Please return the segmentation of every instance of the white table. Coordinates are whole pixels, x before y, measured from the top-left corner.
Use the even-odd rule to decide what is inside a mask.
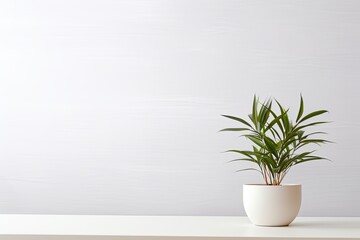
[[[338,218],[327,218],[299,217],[288,227],[259,227],[252,225],[246,217],[219,217],[197,216],[127,216],[105,215],[0,215],[0,240],[61,240],[98,240],[102,239],[109,240],[153,240],[157,239],[162,240],[229,240],[234,239],[245,240],[266,239],[270,240],[281,239],[311,240],[328,239],[360,239],[360,218],[352,218],[348,217]]]

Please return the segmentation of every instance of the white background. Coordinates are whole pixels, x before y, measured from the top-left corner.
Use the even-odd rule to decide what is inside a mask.
[[[245,116],[249,113],[253,95],[257,94],[262,99],[273,96],[296,113],[301,92],[305,100],[305,111],[327,109],[331,112],[324,117],[334,122],[320,129],[329,132],[328,138],[336,143],[322,147],[318,153],[333,160],[304,164],[293,168],[284,182],[303,184],[303,203],[300,216],[360,216],[360,160],[359,156],[360,116],[360,1],[337,0],[333,1],[205,0],[142,1],[76,0],[58,1],[34,0],[28,1],[0,0],[0,213],[103,214],[170,215],[245,215],[242,205],[242,184],[262,181],[256,172],[234,173],[244,165],[225,163],[236,156],[222,152],[231,148],[247,148],[249,143],[238,138],[236,133],[217,133],[220,128],[236,126],[235,122],[222,118],[221,114]]]

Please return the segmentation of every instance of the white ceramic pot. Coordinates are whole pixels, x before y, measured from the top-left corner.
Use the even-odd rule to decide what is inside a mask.
[[[301,184],[283,185],[278,186],[255,184],[245,184],[243,187],[243,200],[245,211],[251,222],[256,225],[261,226],[287,226],[295,219],[299,211],[301,203]]]

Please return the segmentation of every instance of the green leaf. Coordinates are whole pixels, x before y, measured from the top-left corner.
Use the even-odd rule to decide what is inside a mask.
[[[288,151],[284,151],[286,152],[282,153],[280,159],[279,157],[279,161],[278,164],[281,169],[282,165],[286,162],[287,158],[288,160],[291,154],[291,151],[290,150]]]
[[[264,128],[267,121],[270,115],[270,112],[272,103],[271,99],[269,99],[263,104],[262,105],[259,114],[260,128],[262,129]]]
[[[276,103],[277,103],[281,113],[281,118],[282,124],[284,128],[285,132],[286,133],[290,131],[290,123],[287,112],[289,110],[285,110],[279,102],[275,99]]]
[[[293,132],[295,132],[301,129],[302,129],[306,128],[310,126],[314,126],[316,125],[330,123],[326,121],[321,121],[319,122],[315,122],[308,124],[300,126],[297,126],[294,130],[293,128]]]
[[[300,142],[302,143],[330,143],[330,141],[322,139],[306,139],[302,141]]]
[[[221,129],[220,132],[225,131],[250,131],[250,129],[246,128],[224,128],[226,129]]]
[[[257,99],[256,95],[254,95],[253,102],[252,110],[251,119],[252,120],[254,124],[256,129],[258,129],[258,118],[257,120],[258,116],[257,110],[258,102],[258,97]]]
[[[263,156],[262,154],[260,158],[259,162],[260,161],[265,164],[266,164],[270,172],[273,173],[273,168],[277,167],[276,161],[274,160],[270,154],[263,154]]]
[[[287,142],[292,140],[297,138],[295,137],[298,136],[299,133],[297,132],[293,132],[293,131],[289,133],[283,138],[282,144],[283,146],[287,144]]]
[[[285,159],[284,162],[283,160],[279,166],[280,169],[278,170],[281,172],[286,172],[287,170],[288,169],[295,164],[295,161],[292,161],[291,157],[290,159]]]
[[[277,146],[275,142],[270,138],[265,136],[264,139],[264,141],[266,145],[272,154],[278,158]]]
[[[255,156],[262,157],[266,156],[266,154],[259,152],[248,151],[238,150],[228,150],[225,152],[229,152],[238,153],[246,156],[252,158],[252,156]]]
[[[307,140],[302,140],[296,148],[297,149],[298,149],[306,145],[311,144],[316,144],[318,145],[328,143],[332,143],[332,142],[327,140],[321,139],[305,139]]]
[[[296,138],[292,138],[289,140],[284,142],[281,147],[280,152],[281,153],[286,150],[286,148],[290,146],[292,144],[296,142],[297,140]]]
[[[276,116],[267,126],[265,130],[265,132],[272,128],[275,124],[278,124],[278,126],[280,121],[283,117],[285,113],[286,115],[288,111],[286,111],[282,113],[282,114],[278,116],[274,115]]]
[[[247,171],[251,170],[259,172],[262,174],[262,172],[257,169],[253,168],[244,168],[246,169],[242,169],[235,171],[238,172]]]
[[[228,161],[228,163],[232,162],[241,161],[245,161],[252,162],[257,164],[259,163],[255,160],[251,158],[238,158],[240,159],[235,159]]]
[[[283,127],[281,121],[277,121],[276,123],[280,130],[283,136],[285,135],[285,132]],[[271,113],[274,119],[278,117],[276,113],[275,112],[271,110]],[[273,126],[272,129],[275,129]]]
[[[306,120],[319,115],[329,112],[326,110],[319,110],[308,114],[302,118],[299,122],[300,123]]]
[[[264,144],[262,143],[261,139],[257,138],[256,136],[250,135],[242,135],[244,136],[250,140],[261,148],[264,148]]]
[[[253,128],[248,122],[241,118],[233,116],[227,115],[221,115],[224,117],[240,122],[248,126],[253,129]]]
[[[303,98],[301,94],[301,96],[300,105],[298,114],[296,120],[297,123],[303,114],[304,108]]]
[[[325,132],[315,132],[308,134],[300,137],[300,139],[305,139],[309,137],[310,136],[320,134],[328,134]],[[305,132],[303,131],[302,131],[303,133]]]
[[[289,133],[292,129],[292,125],[289,119],[289,117],[287,113],[287,111],[290,109],[287,109],[282,116],[281,120],[282,120],[285,131],[285,133]]]
[[[269,129],[272,134],[272,135],[274,138],[275,140],[277,136],[278,139],[281,139],[281,137],[278,132],[275,128],[271,128]]]
[[[293,164],[295,165],[306,162],[318,160],[328,160],[328,159],[321,157],[315,156],[311,156],[308,158],[302,159],[298,161],[297,161]]]
[[[310,152],[305,152],[295,156],[288,160],[294,161],[292,162],[295,162],[300,159],[304,159],[303,158],[308,156],[314,152],[315,151],[308,151]]]

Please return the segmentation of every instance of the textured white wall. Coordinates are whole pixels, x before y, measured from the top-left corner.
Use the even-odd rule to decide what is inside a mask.
[[[294,168],[285,182],[303,183],[303,203],[300,216],[360,216],[360,162],[358,150],[360,131],[360,1],[329,0],[319,1],[200,0],[146,1],[75,0],[59,1],[35,0],[27,1],[1,0],[0,5],[0,213],[15,213],[205,215],[243,215],[242,200],[242,184],[262,181],[256,173],[234,173],[241,165],[225,163],[234,157],[220,152],[230,148],[240,148],[243,143],[236,134],[216,132],[221,128],[234,126],[230,120],[222,119],[219,114],[245,115],[249,112],[253,94],[257,94],[263,99],[272,95],[289,107],[297,108],[301,91],[308,111],[323,108],[330,110],[327,118],[335,122],[323,128],[336,144],[324,146],[319,152],[334,161],[312,163]]]

